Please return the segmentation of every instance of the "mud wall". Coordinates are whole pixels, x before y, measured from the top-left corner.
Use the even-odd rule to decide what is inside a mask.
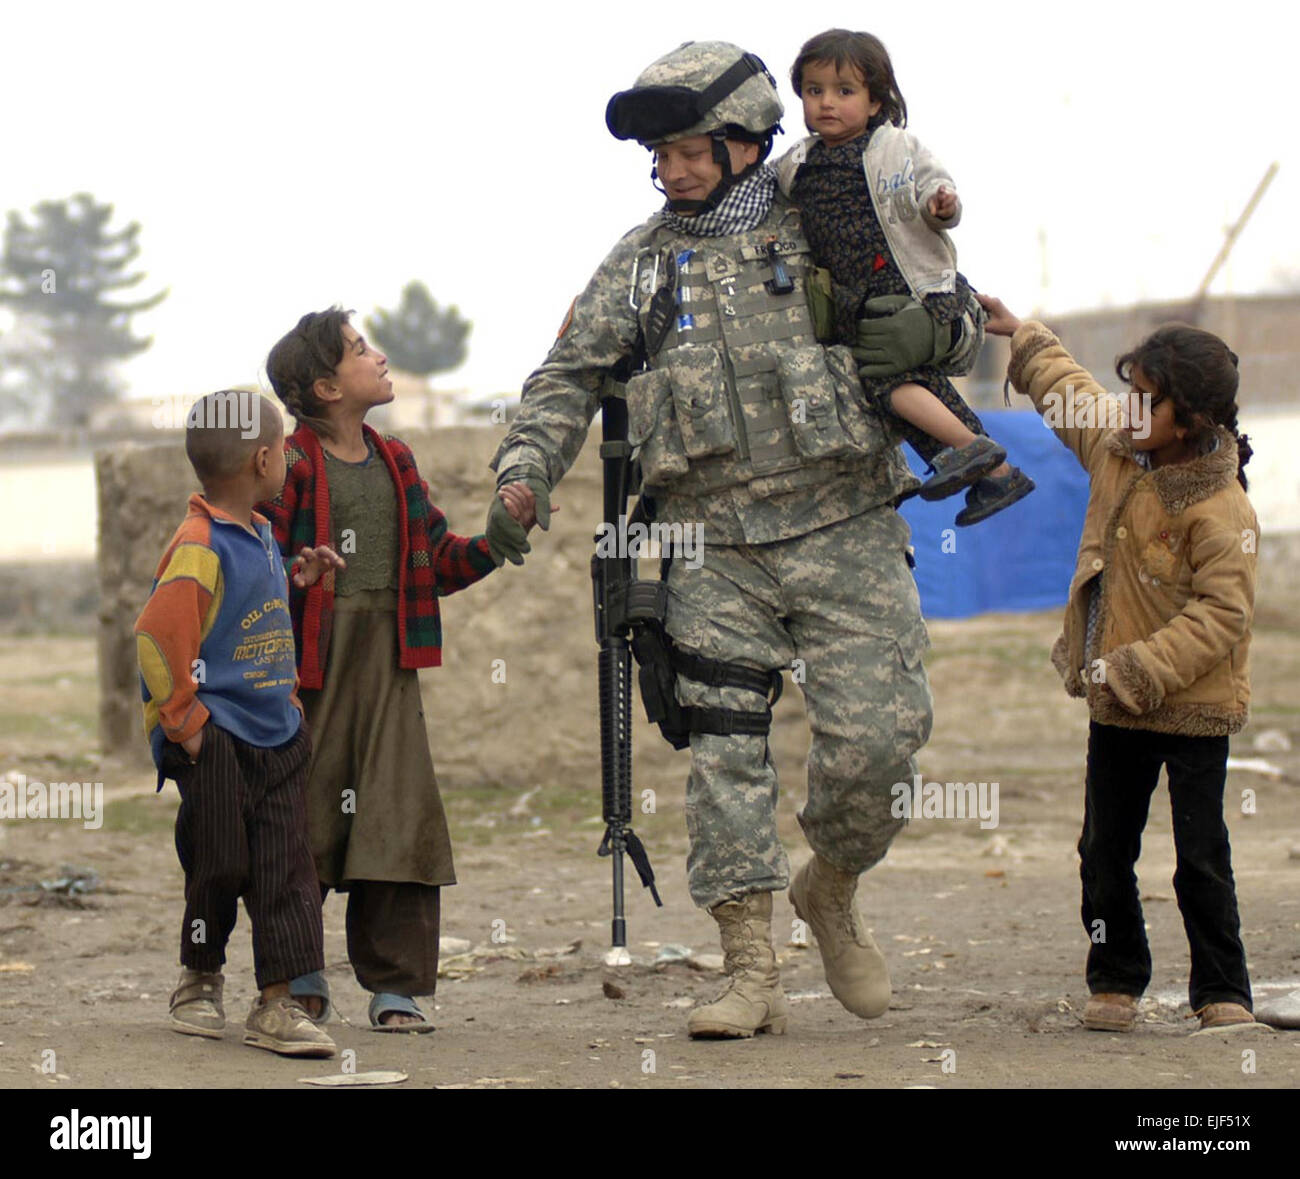
[[[598,789],[597,698],[589,565],[593,537],[601,511],[597,446],[591,440],[554,495],[560,506],[549,533],[533,532],[534,548],[521,569],[508,565],[466,590],[442,600],[444,631],[443,667],[420,673],[436,766],[450,781],[518,788],[565,785],[583,791]],[[148,592],[159,556],[184,513],[186,499],[197,487],[180,444],[170,442],[116,446],[96,455],[99,508],[99,617],[100,737],[104,751],[145,759],[132,626]],[[495,428],[455,427],[425,433],[405,432],[436,503],[458,534],[481,532],[496,477],[486,466],[500,435]],[[1291,620],[1296,572],[1300,567],[1300,534],[1265,534],[1260,554],[1260,608],[1274,623],[1279,609]],[[637,781],[667,784],[684,778],[688,758],[672,751],[644,721],[639,699],[634,706]],[[798,691],[787,691],[776,709],[773,742],[801,757],[808,738]]]
[[[471,769],[475,778],[528,789],[540,773],[590,772],[597,766],[595,652],[590,591],[589,557],[600,512],[600,474],[595,444],[589,445],[555,494],[560,506],[549,533],[533,532],[534,549],[523,568],[507,565],[474,586],[442,600],[444,631],[443,667],[420,673],[438,771]],[[186,499],[197,487],[180,445],[171,442],[115,448],[96,455],[100,509],[99,574],[100,735],[105,751],[144,753],[132,626],[149,590],[159,556],[184,513]],[[457,427],[402,436],[412,447],[434,502],[446,513],[452,531],[465,535],[481,532],[496,479],[487,465],[499,438],[499,428]],[[643,751],[652,732],[642,722],[639,743]]]

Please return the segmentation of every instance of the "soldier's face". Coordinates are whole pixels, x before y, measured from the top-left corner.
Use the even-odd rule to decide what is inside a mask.
[[[654,166],[669,200],[705,200],[722,181],[722,166],[712,158],[712,139],[707,135],[697,135],[655,147]],[[733,175],[738,174],[758,159],[758,145],[726,140]]]

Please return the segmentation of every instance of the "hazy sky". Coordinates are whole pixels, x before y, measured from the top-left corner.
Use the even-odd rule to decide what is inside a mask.
[[[467,365],[438,383],[488,393],[514,390],[544,356],[569,303],[614,241],[658,206],[644,149],[612,140],[603,126],[604,104],[651,60],[687,39],[730,39],[760,54],[777,77],[788,112],[778,154],[804,130],[787,71],[803,39],[834,25],[868,29],[887,43],[916,133],[947,164],[966,206],[955,236],[964,273],[1023,313],[1191,295],[1270,160],[1282,169],[1213,290],[1219,294],[1300,285],[1300,239],[1291,213],[1300,197],[1300,138],[1294,126],[1296,9],[1278,4],[1024,3],[799,4],[708,2],[693,5],[324,3],[64,4],[6,3],[0,95],[5,131],[0,210],[86,190],[117,207],[116,225],[139,220],[147,291],[170,287],[165,303],[136,321],[156,345],[122,371],[133,397],[201,391],[261,378],[266,349],[306,311],[339,302],[366,314],[415,277],[474,322]]]

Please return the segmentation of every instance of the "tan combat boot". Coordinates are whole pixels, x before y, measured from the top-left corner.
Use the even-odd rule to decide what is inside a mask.
[[[840,871],[817,855],[797,875],[789,890],[789,896],[797,915],[808,924],[818,943],[827,981],[834,996],[850,1012],[864,1019],[879,1017],[887,1010],[891,996],[889,973],[885,958],[865,926],[854,901],[858,877],[854,874]]]
[[[759,1032],[784,1034],[788,1017],[788,1005],[781,986],[771,941],[772,893],[762,892],[747,895],[739,901],[721,903],[708,911],[719,924],[728,983],[722,994],[713,1002],[694,1009],[688,1017],[688,1033],[693,1038],[748,1038]]]

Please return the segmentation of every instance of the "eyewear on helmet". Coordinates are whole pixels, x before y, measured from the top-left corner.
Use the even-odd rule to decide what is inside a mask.
[[[648,86],[619,92],[610,99],[606,112],[606,124],[612,135],[619,140],[633,139],[645,143],[652,143],[683,132],[703,122],[711,110],[753,75],[767,72],[764,63],[754,54],[747,53],[702,92],[678,85]]]

